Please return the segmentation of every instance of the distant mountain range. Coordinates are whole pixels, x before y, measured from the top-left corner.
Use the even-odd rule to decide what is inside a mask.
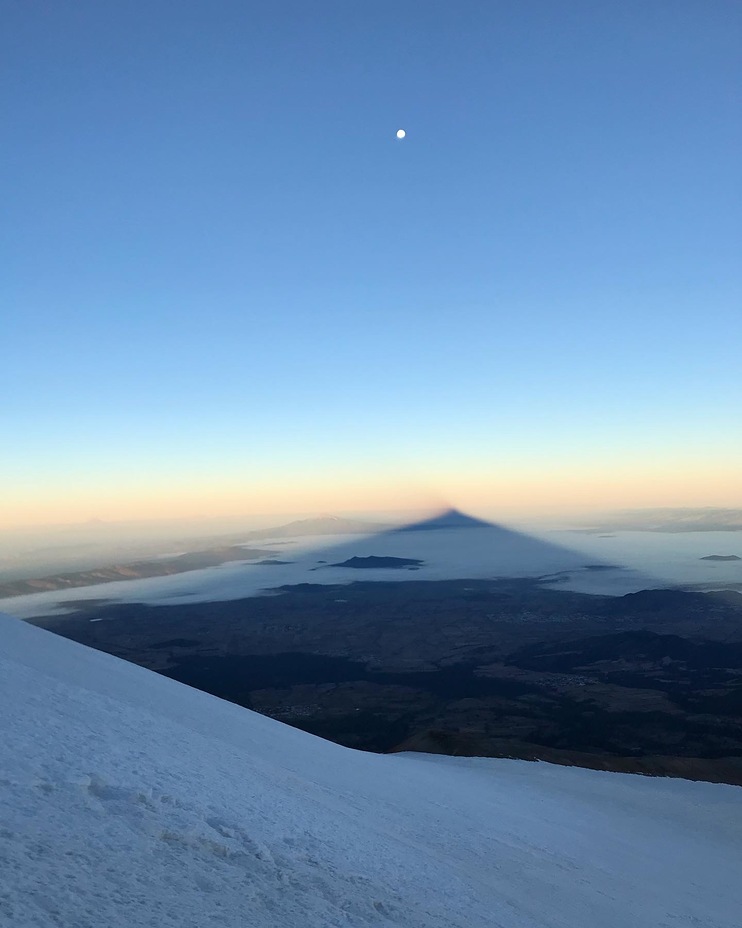
[[[231,546],[184,553],[180,555],[142,560],[87,570],[67,572],[36,578],[22,578],[0,584],[0,598],[8,598],[22,595],[91,586],[118,581],[124,581],[169,575],[207,568],[234,561],[273,556],[274,552],[255,548],[251,549],[240,546]]]
[[[240,537],[246,540],[262,540],[287,537],[300,537],[316,535],[371,534],[391,529],[393,525],[361,520],[344,518],[333,516],[324,516],[293,521],[283,525],[242,533]]]
[[[212,545],[198,550],[184,550],[171,556],[142,558],[129,562],[107,565],[83,570],[59,572],[47,575],[32,577],[25,576],[0,582],[0,598],[88,586],[118,581],[163,576],[211,567],[234,561],[276,557],[274,551],[246,547],[245,542],[323,535],[370,534],[387,530],[391,527],[381,523],[327,516],[296,521],[275,527],[250,531],[212,539]],[[173,544],[167,545],[172,550]]]
[[[608,516],[581,528],[583,532],[630,531],[665,532],[670,533],[712,531],[742,531],[742,509],[718,508],[660,508],[656,509],[631,510]]]
[[[206,546],[197,550],[188,550],[183,544],[183,551],[162,557],[151,557],[80,570],[59,572],[40,576],[11,578],[0,583],[0,598],[89,586],[117,581],[139,579],[169,575],[216,566],[229,562],[262,558],[275,558],[276,551],[245,547],[247,543],[316,536],[372,535],[388,533],[470,528],[494,528],[489,523],[473,518],[452,508],[432,518],[404,526],[331,516],[303,519],[280,525],[211,539],[212,545],[200,540]]]

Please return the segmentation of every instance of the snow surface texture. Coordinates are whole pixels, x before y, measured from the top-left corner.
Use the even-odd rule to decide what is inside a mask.
[[[160,604],[232,600],[261,594],[265,590],[287,584],[310,583],[346,583],[358,580],[380,580],[391,581],[554,576],[551,587],[616,596],[642,589],[697,583],[719,586],[742,581],[742,562],[702,562],[701,556],[716,553],[735,553],[742,543],[742,533],[722,532],[675,534],[625,532],[606,537],[565,531],[533,535],[504,532],[493,526],[489,527],[347,536],[320,536],[283,539],[274,548],[276,558],[293,562],[266,566],[246,561],[172,575],[20,596],[0,601],[0,609],[22,618],[68,612],[65,603],[93,599]],[[389,569],[361,571],[318,564],[318,559],[336,562],[352,557],[387,556],[423,559],[423,565],[416,571]],[[584,566],[598,562],[617,567],[594,572]],[[260,548],[271,548],[269,539]]]
[[[0,762],[0,924],[17,928],[207,928],[317,928],[374,926],[393,928],[739,928],[742,905],[742,790],[736,787],[606,773],[516,761],[366,754],[345,749],[10,618],[0,618],[1,757]]]

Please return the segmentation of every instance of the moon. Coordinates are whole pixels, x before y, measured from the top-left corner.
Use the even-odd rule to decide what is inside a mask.
[[[396,133],[397,140],[398,139],[404,139],[406,135],[406,133],[404,129],[399,129]]]

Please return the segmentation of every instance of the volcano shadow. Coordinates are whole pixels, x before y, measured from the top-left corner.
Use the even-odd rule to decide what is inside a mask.
[[[391,527],[380,524],[378,532],[346,535],[342,540],[328,546],[326,534],[288,539],[279,527],[274,538],[261,538],[261,552],[245,550],[243,559],[232,556],[242,545],[232,546],[230,560],[211,567],[175,574],[15,597],[3,604],[6,611],[21,618],[61,615],[89,608],[94,599],[99,606],[114,602],[162,605],[233,601],[279,593],[302,585],[348,585],[355,581],[532,580],[546,588],[600,595],[619,596],[641,590],[679,588],[678,583],[670,583],[628,567],[605,562],[596,557],[514,529],[477,519],[452,508],[414,523]]]
[[[628,589],[639,589],[658,585],[658,580],[626,567],[613,564],[529,534],[470,516],[453,508],[423,520],[352,539],[304,553],[296,566],[303,566],[307,573],[305,582],[326,584],[374,580],[388,581],[466,579],[533,579],[545,584],[572,588],[576,577],[585,582],[586,592],[611,593],[617,580]]]

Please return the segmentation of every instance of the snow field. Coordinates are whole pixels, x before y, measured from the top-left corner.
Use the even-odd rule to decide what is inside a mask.
[[[515,761],[443,758],[421,755],[379,756],[350,751],[7,617],[0,620],[0,736],[0,924],[22,928],[123,928],[220,925],[229,928],[309,928],[379,926],[402,928],[644,928],[738,928],[742,902],[742,790],[735,787],[596,772]]]

